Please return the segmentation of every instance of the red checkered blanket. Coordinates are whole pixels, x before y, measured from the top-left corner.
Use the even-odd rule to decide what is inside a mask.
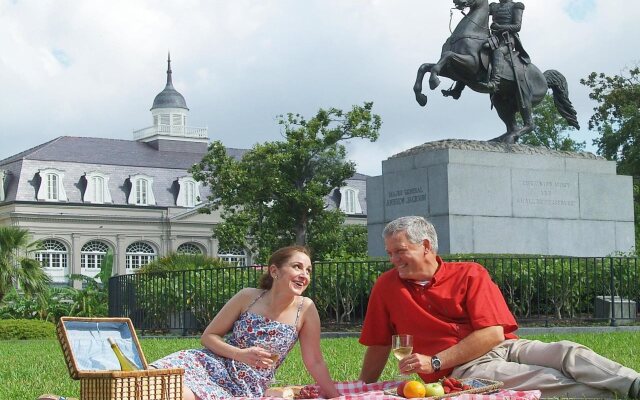
[[[336,382],[336,388],[343,395],[335,399],[342,400],[398,400],[399,397],[385,393],[386,390],[392,389],[398,386],[399,382],[395,381],[388,381],[366,384],[361,381],[351,381],[349,382]],[[463,394],[446,399],[457,400],[538,400],[541,396],[540,390],[524,391],[502,390],[489,394]],[[238,397],[233,400],[245,400],[250,398]],[[274,398],[262,397],[261,400],[272,399],[278,399]]]

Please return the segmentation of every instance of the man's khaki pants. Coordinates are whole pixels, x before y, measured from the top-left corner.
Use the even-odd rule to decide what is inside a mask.
[[[626,397],[634,380],[640,378],[640,373],[599,355],[590,349],[577,343],[566,341],[547,343],[522,339],[504,341],[483,356],[455,368],[452,374],[457,377],[471,377],[502,381],[505,388],[516,390],[541,390],[543,398],[558,397],[614,398],[616,394],[620,397]]]

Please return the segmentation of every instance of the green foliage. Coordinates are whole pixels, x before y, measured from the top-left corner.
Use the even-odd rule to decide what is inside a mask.
[[[29,257],[33,252],[39,249],[40,242],[31,242],[28,230],[13,226],[0,226],[0,303],[5,295],[15,287],[19,287],[27,296],[36,296],[44,292],[50,283],[50,279],[38,261]]]
[[[54,324],[48,321],[34,320],[11,319],[9,320],[0,320],[0,340],[5,340],[18,339],[22,340],[29,339],[50,339],[56,337]]]
[[[361,322],[354,320],[362,315],[361,310],[366,308],[370,292],[378,276],[391,267],[387,261],[354,261],[350,262],[314,262],[312,282],[306,294],[314,300],[321,319],[325,325],[333,323],[343,324]]]
[[[354,138],[377,140],[381,123],[380,117],[372,113],[372,103],[356,106],[347,112],[333,108],[327,110],[321,109],[309,121],[296,113],[278,117],[283,130],[284,141],[268,142],[256,145],[244,155],[241,161],[237,161],[227,155],[225,148],[220,142],[213,142],[204,158],[190,170],[195,179],[210,187],[212,194],[208,198],[209,203],[202,209],[205,213],[220,209],[222,222],[214,228],[214,234],[223,248],[244,247],[259,255],[258,261],[263,261],[277,248],[294,243],[306,245],[314,224],[323,224],[326,218],[336,220],[325,207],[325,198],[333,189],[343,186],[345,181],[355,173],[355,163],[346,160],[346,150],[342,142]]]
[[[14,292],[9,292],[0,308],[0,318],[11,318],[36,319],[57,322],[61,316],[73,316],[96,317],[108,316],[108,299],[105,292],[96,292],[94,288],[76,289],[69,287],[50,287],[37,298],[23,296]]]
[[[640,251],[640,177],[636,177],[634,179],[633,188],[634,208],[634,212],[635,238],[635,251],[637,255]]]
[[[138,273],[148,273],[170,271],[193,270],[209,268],[217,268],[227,266],[229,266],[229,264],[216,257],[211,257],[201,254],[192,254],[172,253],[157,259],[141,267]]]
[[[307,245],[313,250],[312,259],[316,261],[341,260],[365,260],[368,258],[367,241],[367,229],[366,225],[348,225],[344,223],[344,214],[338,210],[334,210],[324,214],[322,218],[318,218],[310,228],[308,235],[308,241]]]
[[[165,331],[172,327],[184,324],[192,330],[202,330],[229,299],[242,288],[250,286],[254,288],[263,272],[262,267],[232,267],[219,259],[206,256],[174,253],[158,259],[142,267],[137,274],[129,276],[120,287],[122,293],[114,293],[115,296],[127,297],[129,288],[135,289],[137,307],[132,318],[142,320],[154,330]]]
[[[524,135],[520,138],[520,143],[533,146],[542,146],[556,150],[577,152],[585,150],[585,142],[576,142],[566,132],[571,129],[575,129],[569,125],[565,119],[558,113],[553,98],[550,94],[546,94],[542,102],[535,107],[533,111],[533,120],[536,128],[531,132]]]
[[[608,76],[603,73],[592,72],[586,79],[581,79],[581,83],[591,89],[590,98],[598,103],[589,122],[589,129],[596,130],[602,135],[592,142],[598,147],[598,153],[608,159],[617,161],[618,173],[636,176],[640,176],[640,66],[626,70],[627,74]]]
[[[473,260],[483,265],[488,271],[502,292],[510,308],[517,319],[534,319],[548,315],[557,320],[593,316],[595,296],[614,295],[640,302],[640,289],[637,284],[640,279],[640,270],[632,259],[621,257],[595,258],[555,258],[535,256],[527,257],[486,257],[457,255],[444,258],[460,260]]]

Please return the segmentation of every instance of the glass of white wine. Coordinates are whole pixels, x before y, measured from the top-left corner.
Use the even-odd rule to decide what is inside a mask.
[[[413,336],[408,334],[399,334],[392,336],[392,350],[394,355],[396,359],[401,360],[411,354],[413,349]],[[402,376],[398,376],[398,380],[402,380],[404,378]]]

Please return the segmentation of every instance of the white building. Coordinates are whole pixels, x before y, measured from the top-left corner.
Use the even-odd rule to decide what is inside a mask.
[[[107,250],[114,250],[114,274],[129,273],[157,257],[173,252],[201,253],[244,264],[251,264],[251,256],[242,249],[220,249],[212,234],[212,227],[221,220],[219,213],[203,214],[198,212],[198,198],[206,199],[208,193],[187,173],[190,167],[201,160],[209,143],[207,129],[187,126],[188,109],[184,97],[173,88],[171,65],[169,59],[166,86],[155,98],[151,110],[153,125],[134,132],[131,140],[62,136],[0,161],[0,225],[15,225],[28,229],[35,238],[43,241],[45,249],[36,254],[56,283],[65,283],[69,274],[95,275]],[[348,223],[366,223],[366,175],[357,174],[326,200],[330,208],[338,205],[348,214]],[[231,156],[238,158],[247,150],[227,149]]]

